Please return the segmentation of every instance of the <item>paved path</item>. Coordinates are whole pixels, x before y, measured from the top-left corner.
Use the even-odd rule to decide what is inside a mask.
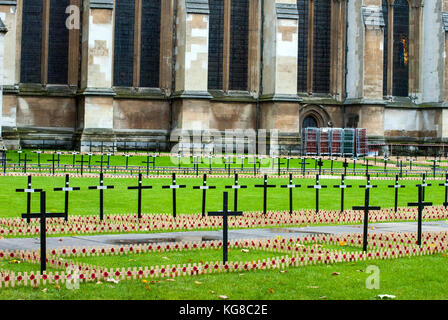
[[[146,234],[131,234],[109,235],[87,236],[57,237],[47,238],[47,248],[50,249],[64,246],[66,247],[71,246],[82,247],[117,246],[129,244],[141,244],[158,242],[193,241],[222,240],[222,231],[192,231],[190,232],[156,233]],[[357,232],[362,232],[362,225],[348,225],[344,226],[325,226],[285,228],[248,229],[240,230],[229,230],[229,240],[239,239],[256,238],[256,239],[271,238],[278,236],[287,237],[299,237],[308,236],[314,234],[341,234]],[[13,239],[0,239],[0,250],[36,250],[40,248],[40,242],[39,238],[15,238]],[[369,232],[374,233],[401,232],[417,232],[417,222],[405,222],[403,223],[378,223],[369,225]],[[436,231],[448,231],[448,221],[439,221],[435,222],[423,222],[423,232]]]

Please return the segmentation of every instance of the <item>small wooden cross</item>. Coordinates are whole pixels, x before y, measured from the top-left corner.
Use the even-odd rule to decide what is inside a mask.
[[[175,219],[177,214],[176,201],[176,190],[180,188],[186,188],[186,185],[177,185],[176,182],[176,176],[174,172],[172,175],[172,185],[162,186],[163,189],[171,189],[172,191],[173,210],[173,216]]]
[[[60,160],[58,156],[58,159],[55,159],[55,157],[56,153],[54,152],[52,153],[52,157],[51,159],[47,159],[47,162],[51,162],[52,164],[52,173],[54,176],[55,172],[55,165],[56,161],[58,164],[58,168],[59,166],[59,164]]]
[[[267,209],[267,190],[270,188],[276,188],[276,185],[268,185],[267,182],[267,175],[264,175],[264,184],[262,185],[256,185],[253,187],[258,188],[263,188],[264,190],[263,207],[263,214],[266,215]]]
[[[210,216],[219,216],[223,218],[223,264],[225,264],[228,260],[228,217],[231,216],[242,216],[242,212],[233,211],[229,211],[228,206],[228,193],[224,191],[223,198],[223,209],[222,211],[214,212],[208,212],[209,217]]]
[[[147,159],[146,161],[142,161],[143,164],[146,164],[146,175],[149,176],[149,164],[152,164],[153,166],[153,171],[155,168],[155,160],[156,156],[154,155],[147,155]],[[149,160],[150,157],[152,157],[152,161]]]
[[[435,178],[436,175],[437,163],[439,160],[438,161],[435,157],[432,161],[433,161],[433,165],[431,165],[431,166],[433,170],[433,177]]]
[[[205,173],[203,176],[203,185],[201,186],[193,186],[193,189],[200,190],[202,190],[202,217],[205,217],[206,199],[206,191],[210,189],[216,189],[216,186],[207,186],[207,176]]]
[[[346,176],[347,172],[347,167],[348,169],[349,165],[346,158],[345,159],[345,160],[342,165],[344,169],[344,176]]]
[[[108,185],[110,186],[105,186],[104,184],[103,177],[103,173],[100,173],[100,179],[99,177],[100,183],[100,185],[98,186],[89,186],[88,189],[91,190],[99,190],[100,194],[100,200],[99,198],[100,204],[100,220],[103,221],[103,194],[104,190],[110,189],[114,189],[114,186]]]
[[[241,189],[247,189],[247,185],[239,185],[238,178],[238,174],[235,174],[234,183],[234,184],[235,185],[225,186],[226,189],[233,189],[234,191],[234,211],[238,211],[238,190]]]
[[[253,160],[248,160],[248,163],[253,165],[253,170],[254,176],[256,176],[257,170],[257,163],[260,163],[256,161],[258,160],[257,157],[256,158],[254,155]]]
[[[143,174],[139,173],[138,180],[138,186],[132,186],[128,187],[128,190],[138,190],[138,207],[137,209],[138,219],[141,219],[142,215],[142,190],[152,189],[152,186],[143,186],[142,183],[142,175]]]
[[[308,163],[307,164],[306,159],[305,157],[301,157],[301,161],[300,163],[303,177],[305,175],[306,171],[306,165],[310,163]]]
[[[7,153],[5,149],[3,149],[2,152],[2,159],[3,173],[6,173],[7,163],[9,161],[10,161],[12,160],[7,158]]]
[[[24,159],[22,161],[24,165],[23,170],[24,173],[28,172],[27,171],[27,163],[32,161],[32,160],[27,158],[27,153],[25,153]]]
[[[293,189],[302,187],[300,186],[302,185],[297,185],[293,183],[293,176],[291,173],[289,176],[289,184],[287,185],[282,185],[281,188],[285,188],[289,189],[289,207],[290,215],[294,214],[293,213]]]
[[[321,158],[320,157],[317,163],[318,168],[319,166],[319,174],[320,176],[322,172],[322,168],[324,164]]]
[[[390,188],[394,188],[395,190],[395,194],[394,211],[397,212],[398,210],[398,190],[402,188],[405,188],[405,185],[400,185],[399,182],[399,178],[396,174],[395,183],[396,184],[387,186]]]
[[[65,207],[64,211],[65,215],[66,215],[65,220],[68,221],[69,195],[70,192],[74,191],[78,191],[81,189],[78,187],[70,187],[69,184],[69,174],[66,174],[65,179],[65,187],[61,188],[54,188],[54,191],[61,191],[65,192]]]
[[[429,187],[433,185],[431,184],[426,183],[426,175],[427,174],[423,173],[422,178],[422,183],[418,185],[416,185],[417,187],[421,186],[422,188],[422,192],[423,202],[425,199],[425,191],[426,187]]]
[[[341,208],[340,212],[342,213],[345,211],[344,208],[344,203],[345,189],[348,188],[352,188],[352,185],[346,185],[345,182],[345,177],[343,174],[341,177],[341,183],[340,185],[336,185],[332,186],[335,188],[339,188],[341,191]]]
[[[91,163],[89,162],[91,161],[83,160],[84,156],[85,155],[81,154],[81,159],[80,161],[76,161],[76,163],[80,163],[80,172],[82,176],[83,174],[83,169],[84,163]]]
[[[39,149],[35,151],[32,151],[32,152],[37,154],[38,166],[40,172],[41,169],[41,162],[40,157],[43,152]]]
[[[316,175],[316,181],[315,185],[308,186],[309,189],[315,189],[316,195],[316,199],[315,197],[316,203],[316,207],[315,212],[318,213],[319,211],[319,193],[320,189],[324,188],[328,188],[327,187],[326,185],[320,185],[319,182],[319,175]]]
[[[30,175],[29,174],[27,184],[27,188],[23,189],[16,189],[16,192],[26,193],[27,195],[27,214],[30,214],[31,212],[31,194],[34,193],[39,193],[43,191],[42,189],[34,189],[33,190],[31,180],[32,182],[32,176]],[[30,220],[31,219],[27,218],[27,223],[30,223]]]
[[[128,170],[129,158],[133,156],[127,153],[123,155],[126,159],[125,165],[125,169]]]
[[[101,159],[100,161],[96,161],[96,163],[100,163],[100,173],[103,173],[103,164],[105,164],[109,165],[109,158],[107,161],[103,161],[103,159],[104,155],[102,153],[101,155]]]
[[[40,213],[30,213],[22,214],[22,218],[26,218],[27,220],[32,219],[40,219],[40,242],[41,264],[41,274],[46,270],[46,219],[53,218],[66,218],[66,213],[52,213],[46,212],[46,192],[44,191],[40,193]]]
[[[422,241],[422,217],[423,211],[426,206],[432,206],[432,202],[425,202],[424,199],[423,192],[424,188],[422,185],[418,185],[418,202],[414,203],[408,203],[408,206],[413,206],[418,207],[418,228],[417,232],[418,234],[417,245],[421,246]]]
[[[359,187],[361,188],[365,188],[365,202],[364,206],[353,206],[352,209],[355,210],[363,210],[364,212],[364,218],[363,239],[363,251],[367,253],[368,237],[368,231],[369,215],[369,211],[374,210],[379,210],[382,208],[378,206],[370,206],[370,190],[371,188],[375,188],[378,186],[374,185],[370,185],[370,176],[368,176],[367,179],[367,184]]]

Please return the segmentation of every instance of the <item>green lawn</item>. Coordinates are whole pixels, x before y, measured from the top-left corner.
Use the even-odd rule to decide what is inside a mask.
[[[128,213],[136,213],[137,201],[137,192],[126,188],[137,185],[137,179],[108,178],[104,180],[105,185],[114,185],[115,189],[104,191],[105,214]],[[0,181],[0,217],[18,217],[26,211],[26,194],[14,192],[16,188],[25,188],[27,183],[27,177],[9,177],[1,176]],[[70,197],[70,214],[77,215],[84,215],[99,214],[99,190],[88,190],[88,186],[98,185],[98,178],[70,178],[71,187],[80,187],[81,191],[71,192]],[[152,185],[153,189],[143,191],[143,199],[142,212],[147,213],[172,213],[172,190],[161,189],[163,185],[171,184],[171,178],[161,179],[144,179],[144,185]],[[193,186],[198,186],[202,184],[202,178],[177,178],[177,184],[186,184],[188,188],[177,190],[177,213],[200,213],[202,204],[202,190],[193,190]],[[249,178],[240,178],[239,185],[248,185],[248,189],[241,189],[238,195],[239,210],[248,211],[261,211],[263,207],[263,188],[253,188],[257,184],[262,184],[263,179]],[[47,190],[47,209],[52,212],[61,212],[64,207],[64,196],[62,192],[54,192],[52,188],[64,186],[64,177],[37,177],[32,178],[32,187]],[[229,203],[233,205],[233,191],[223,187],[234,183],[233,178],[208,178],[208,185],[218,187],[214,190],[207,190],[207,211],[214,211],[222,208],[222,191],[229,191]],[[288,179],[278,178],[270,178],[268,184],[275,184],[277,188],[268,190],[268,210],[289,210],[289,191],[279,187],[288,183]],[[306,187],[315,183],[315,179],[295,179],[294,183],[301,184],[302,188],[294,190],[294,209],[315,209],[315,190]],[[329,187],[320,191],[320,210],[338,210],[340,206],[340,191],[332,186],[339,184],[340,180],[327,180],[322,179],[319,184]],[[386,187],[395,182],[378,180],[371,183],[379,186],[371,191],[371,205],[379,205],[383,208],[391,208],[394,204],[394,190]],[[346,184],[354,185],[352,189],[346,189],[345,200],[345,208],[363,204],[364,198],[364,189],[360,189],[358,185],[365,184],[365,180],[347,180]],[[408,202],[415,202],[417,198],[417,189],[415,185],[421,181],[400,181],[406,188],[400,190],[399,199],[399,206],[406,206]],[[426,180],[434,185],[426,189],[426,200],[432,202],[436,205],[441,205],[444,200],[444,188],[437,185],[443,181],[436,181]],[[32,194],[32,211],[39,210],[39,198],[37,194]]]
[[[52,285],[36,288],[27,287],[7,288],[0,289],[0,298],[9,300],[20,299],[32,300],[47,299],[57,300],[84,299],[94,300],[101,299],[133,300],[137,299],[150,300],[217,300],[221,294],[232,300],[299,300],[304,299],[317,300],[321,299],[348,300],[375,300],[379,294],[395,295],[399,300],[444,300],[448,299],[448,274],[446,253],[437,255],[389,260],[367,261],[329,265],[320,265],[286,269],[286,273],[278,270],[267,270],[242,273],[216,274],[175,278],[174,282],[161,279],[154,281],[152,279],[144,280],[121,281],[117,284],[108,282],[81,284],[79,290],[69,290],[63,285],[58,286]],[[380,289],[366,289],[366,281],[369,276],[366,272],[369,265],[377,266],[380,271]]]

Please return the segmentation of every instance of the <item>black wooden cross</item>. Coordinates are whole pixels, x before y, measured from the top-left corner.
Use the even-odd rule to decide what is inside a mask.
[[[53,151],[52,155],[52,159],[47,159],[47,162],[51,162],[52,164],[52,172],[53,176],[55,173],[55,163],[58,162],[58,165],[60,160],[59,159],[55,159],[55,155],[56,155]]]
[[[290,215],[294,214],[293,213],[293,189],[302,187],[300,186],[302,185],[295,185],[293,182],[293,176],[291,173],[289,176],[289,184],[287,185],[282,185],[281,188],[288,188],[289,190],[289,207]]]
[[[238,174],[235,174],[234,183],[234,185],[226,186],[224,187],[227,189],[233,189],[234,191],[234,211],[237,211],[238,209],[238,190],[241,189],[247,189],[247,185],[239,185],[238,178]]]
[[[69,174],[66,174],[65,181],[65,186],[62,188],[54,188],[54,191],[61,191],[65,192],[65,203],[64,210],[65,216],[66,214],[65,220],[68,221],[68,216],[69,198],[69,193],[73,191],[78,191],[81,189],[78,187],[70,187],[69,184]]]
[[[114,186],[105,186],[104,184],[103,177],[103,173],[100,173],[100,177],[99,178],[100,182],[99,186],[89,186],[88,189],[91,190],[99,190],[100,192],[100,220],[103,221],[103,213],[104,209],[103,202],[103,194],[104,190],[110,189],[114,189]]]
[[[138,207],[137,209],[138,219],[141,219],[142,215],[142,190],[152,189],[152,186],[143,186],[142,183],[142,175],[143,174],[139,173],[138,180],[138,186],[132,186],[128,187],[128,190],[138,190]]]
[[[61,168],[60,167],[60,155],[62,154],[61,151],[58,150],[56,153],[57,155],[57,161],[58,159],[57,164],[58,162],[57,169]]]
[[[198,156],[193,156],[193,161],[194,169],[196,172],[196,176],[198,176],[199,170],[199,165],[202,164],[202,161],[200,157]],[[205,216],[205,211],[204,214]]]
[[[346,158],[345,159],[345,160],[342,165],[344,169],[344,176],[346,176],[347,172],[347,167],[348,169],[349,165]]]
[[[173,217],[176,218],[177,211],[176,206],[176,189],[182,188],[186,188],[186,185],[177,185],[176,182],[176,176],[174,172],[172,175],[172,184],[167,186],[162,186],[163,189],[172,189],[173,208]]]
[[[94,153],[90,152],[86,155],[88,155],[88,160],[89,174],[91,171],[91,161],[93,154]],[[90,147],[91,149],[91,146]]]
[[[304,176],[306,172],[306,165],[310,163],[308,163],[307,164],[306,159],[305,157],[301,157],[301,161],[300,166],[301,164],[302,175]]]
[[[345,211],[344,208],[344,203],[345,189],[348,188],[352,188],[352,185],[346,185],[345,182],[345,177],[343,174],[341,177],[341,183],[340,185],[336,185],[332,186],[335,188],[339,188],[341,191],[341,211],[339,212],[343,213]]]
[[[353,162],[353,174],[356,175],[356,164],[357,158],[355,157],[352,158]]]
[[[223,196],[223,209],[222,211],[214,212],[208,212],[209,217],[210,216],[218,216],[223,218],[223,264],[225,264],[228,260],[228,217],[231,216],[242,216],[242,212],[233,211],[229,211],[228,206],[228,193],[224,191]]]
[[[125,154],[124,155],[124,156],[126,159],[125,169],[128,170],[128,168],[129,158],[133,156],[127,153]]]
[[[37,154],[38,166],[40,172],[41,169],[41,164],[40,157],[43,152],[44,151],[42,151],[39,149],[35,151],[32,151],[32,152]]]
[[[245,170],[244,169],[245,157],[245,155],[242,155],[240,156],[241,162],[241,171]]]
[[[256,176],[257,170],[257,160],[258,160],[256,156],[254,156],[253,159],[252,163],[251,160],[248,160],[248,161],[249,164],[253,164],[253,170],[254,176]]]
[[[429,187],[433,185],[431,184],[426,183],[426,175],[427,174],[423,173],[422,178],[422,183],[418,185],[416,185],[417,187],[420,186],[422,187],[422,198],[424,202],[425,200],[425,191],[426,187]]]
[[[319,174],[320,176],[322,172],[322,168],[324,164],[321,158],[320,157],[317,163],[318,168],[319,166]]]
[[[378,206],[370,206],[370,190],[371,188],[375,188],[378,186],[374,185],[370,185],[370,177],[367,177],[367,185],[361,186],[359,187],[361,188],[365,188],[365,202],[364,206],[353,206],[352,209],[355,210],[363,210],[364,212],[364,217],[363,238],[363,251],[367,253],[368,237],[368,231],[369,215],[369,211],[374,210],[379,210],[382,208]]]
[[[109,158],[107,161],[103,161],[103,159],[104,155],[102,153],[101,155],[101,159],[100,161],[96,161],[96,163],[100,163],[100,173],[103,173],[103,164],[105,164],[109,165]]]
[[[446,174],[445,177],[445,182],[443,184],[439,184],[439,186],[444,186],[445,188],[445,199],[443,204],[446,210],[448,207],[448,174]]]
[[[206,199],[206,191],[210,189],[216,189],[216,186],[207,186],[207,176],[205,173],[203,176],[203,185],[201,186],[193,186],[193,189],[200,190],[202,190],[202,217],[205,217]]]
[[[40,242],[41,264],[41,274],[46,270],[46,219],[53,218],[66,218],[66,213],[52,213],[46,212],[46,192],[40,192],[40,213],[30,213],[22,214],[22,218],[26,218],[27,220],[34,219],[40,219]]]
[[[208,158],[209,170],[210,175],[212,172],[212,167],[213,159],[214,159],[212,155],[209,154],[207,157]]]
[[[7,158],[7,154],[6,150],[2,150],[2,159],[3,173],[6,173],[7,163],[9,161],[10,161],[12,160]]]
[[[431,166],[433,170],[433,175],[434,179],[436,175],[437,164],[438,160],[437,159],[433,159],[435,160],[431,160],[433,161],[433,165],[431,165]]]
[[[81,154],[81,159],[82,160],[78,161],[75,162],[80,163],[80,172],[82,176],[83,174],[83,169],[84,163],[88,163],[91,161],[83,160],[84,156],[85,155]]]
[[[155,168],[155,156],[153,155],[147,155],[147,157],[146,161],[142,161],[143,164],[146,164],[146,174],[148,177],[149,173],[149,165],[152,164],[153,166],[153,171]],[[152,161],[149,160],[150,157],[152,157]]]
[[[387,186],[390,188],[394,188],[395,190],[395,194],[394,211],[397,212],[398,210],[398,190],[401,188],[405,188],[405,186],[399,184],[399,178],[396,174],[395,183],[396,184]]]
[[[225,169],[229,170],[228,171],[228,174],[230,177],[231,165],[233,162],[233,158],[229,156],[225,156],[224,159]]]
[[[44,191],[41,189],[34,189],[33,190],[31,180],[32,182],[32,177],[30,174],[28,177],[27,184],[27,188],[23,189],[16,189],[16,192],[26,193],[27,195],[27,214],[31,213],[31,194],[34,193],[38,193]],[[27,223],[30,223],[30,219],[27,219]]]
[[[316,203],[316,213],[320,212],[319,211],[319,193],[320,189],[324,188],[328,188],[327,187],[326,185],[320,185],[319,182],[319,175],[316,175],[316,184],[314,185],[308,186],[309,189],[315,189],[316,195],[316,199],[315,197]]]
[[[277,158],[278,172],[278,176],[282,175],[281,174],[281,165],[282,165],[286,164],[281,162],[281,158],[279,157]]]
[[[426,206],[432,206],[432,203],[428,202],[425,202],[424,199],[423,192],[424,188],[422,185],[418,185],[418,202],[414,203],[408,203],[408,206],[411,206],[418,207],[418,228],[417,233],[418,231],[417,245],[421,246],[422,234],[422,217],[423,211]]]
[[[179,152],[177,156],[178,160],[178,168],[179,172],[181,168],[181,163],[182,161],[181,160],[182,156]]]
[[[330,166],[330,170],[331,174],[333,174],[334,162],[334,160],[336,160],[335,158],[331,157],[328,159],[331,161]]]
[[[287,164],[287,169],[286,167],[287,171],[288,172],[289,172],[290,166],[290,160],[292,160],[292,158],[290,154],[287,158],[286,156]]]
[[[400,160],[400,177],[402,177],[403,171],[403,162],[404,161]]]
[[[267,192],[268,188],[276,188],[276,185],[268,185],[267,182],[267,175],[264,175],[264,184],[262,185],[256,185],[253,187],[258,188],[263,188],[264,190],[263,207],[263,214],[266,215],[267,209]]]
[[[373,165],[369,165],[369,160],[367,159],[365,159],[365,164],[362,165],[366,167],[365,175],[367,175],[365,176],[369,175],[369,167]]]
[[[387,173],[387,162],[390,160],[386,157],[384,157],[384,173]]]
[[[72,154],[72,166],[74,169],[76,162],[76,155],[79,153],[75,151],[73,151]]]
[[[408,160],[410,164],[410,171],[412,171],[413,158],[411,157],[409,158],[408,159]]]
[[[32,161],[32,160],[27,158],[27,153],[25,153],[24,159],[22,161],[24,165],[23,170],[24,173],[28,172],[27,171],[27,163]]]
[[[19,150],[17,151],[18,155],[18,165],[20,166],[22,160],[21,159],[21,154],[24,152],[20,149],[22,148],[19,146]]]

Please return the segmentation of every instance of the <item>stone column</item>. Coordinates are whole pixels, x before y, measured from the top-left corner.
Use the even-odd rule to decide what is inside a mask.
[[[263,75],[260,112],[260,129],[266,129],[269,137],[270,130],[278,130],[279,145],[285,146],[297,144],[300,128],[299,104],[301,100],[297,95],[298,49],[298,32],[299,18],[296,0],[264,1],[263,47]],[[277,145],[272,141],[271,152],[275,155]]]
[[[112,88],[113,82],[113,45],[114,23],[114,0],[89,0],[83,2],[82,41],[82,49],[81,96],[78,113],[78,133],[80,134],[81,146],[81,152],[88,149],[87,145],[91,140],[93,146],[99,146],[99,142],[106,142],[111,145],[115,140],[113,129],[114,122],[113,103],[114,92]]]
[[[209,8],[207,0],[182,0],[177,2],[176,37],[175,87],[173,113],[173,129],[179,128],[200,130],[209,129],[209,100],[211,96],[208,92],[208,51],[209,29]]]
[[[265,1],[264,15],[263,66],[263,100],[270,99],[279,100],[277,99],[297,100],[298,45],[298,14],[297,5],[295,0],[277,0],[275,1]]]

